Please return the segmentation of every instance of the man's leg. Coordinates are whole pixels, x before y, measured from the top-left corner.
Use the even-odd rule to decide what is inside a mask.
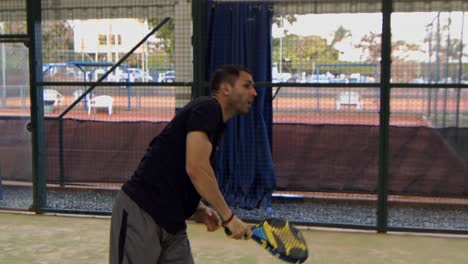
[[[161,245],[160,241],[161,229],[148,214],[144,211],[122,191],[119,191],[114,201],[111,224],[110,247],[109,264],[133,263],[140,264],[153,264],[157,263],[161,252]]]
[[[123,227],[121,223],[127,221],[122,219],[128,217],[126,212],[121,203],[120,190],[114,199],[113,204],[110,231],[110,235],[109,258],[109,264],[118,264],[122,263],[122,258],[119,254],[124,251],[120,251],[121,246],[118,240],[121,238],[120,234],[121,230],[126,232],[126,222]],[[126,238],[122,235],[122,239]],[[123,216],[125,211],[125,217]]]
[[[194,262],[186,230],[182,230],[175,234],[171,234],[161,228],[162,238],[162,245],[163,249],[161,255],[159,259],[158,264],[193,264]]]

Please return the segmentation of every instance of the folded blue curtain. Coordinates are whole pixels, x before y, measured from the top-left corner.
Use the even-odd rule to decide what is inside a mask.
[[[258,95],[249,114],[233,118],[228,123],[216,157],[215,171],[223,194],[230,205],[246,209],[258,208],[271,202],[271,196],[276,187],[276,182],[272,158],[272,97],[271,88],[259,87],[257,91]],[[224,2],[208,1],[207,12],[207,66],[209,75],[221,65],[230,64],[242,65],[252,71],[255,82],[264,81],[271,81],[271,60],[272,40],[271,36],[272,14],[272,7],[267,3],[231,2]],[[209,80],[212,76],[207,76]]]

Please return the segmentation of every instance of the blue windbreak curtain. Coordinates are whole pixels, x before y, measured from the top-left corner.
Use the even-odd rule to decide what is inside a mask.
[[[271,88],[257,88],[258,95],[249,114],[236,117],[228,121],[224,136],[219,146],[219,150],[216,157],[215,170],[220,187],[229,205],[247,209],[258,208],[265,203],[267,207],[271,201],[271,195],[276,187],[276,181],[273,166],[271,145],[272,139],[272,97]],[[222,3],[208,0],[207,17],[207,66],[209,74],[213,73],[219,66],[227,64],[243,65],[253,73],[254,81],[271,81],[271,40],[272,8],[269,4],[241,2]]]

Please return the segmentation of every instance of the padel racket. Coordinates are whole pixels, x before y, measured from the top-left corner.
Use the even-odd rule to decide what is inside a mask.
[[[275,256],[289,263],[303,263],[308,257],[308,249],[304,238],[299,230],[293,225],[287,221],[276,218],[271,218],[265,220],[258,224],[252,227],[252,239],[265,249]],[[230,235],[230,229],[225,228],[226,235]]]

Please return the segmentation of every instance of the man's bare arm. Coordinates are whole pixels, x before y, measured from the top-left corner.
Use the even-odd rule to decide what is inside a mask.
[[[251,229],[231,211],[220,191],[216,177],[210,162],[210,157],[212,149],[212,145],[207,136],[204,132],[194,131],[187,134],[187,143],[186,166],[187,173],[191,179],[194,186],[200,195],[208,201],[219,213],[223,221],[223,226],[227,227],[231,232],[231,237],[235,239],[250,238],[252,234]],[[212,227],[213,231],[217,228]]]
[[[232,213],[220,191],[216,177],[210,162],[210,157],[212,149],[212,146],[206,133],[199,131],[192,131],[187,135],[186,158],[186,170],[194,186],[200,195],[212,206],[217,210],[223,220],[228,219]]]

